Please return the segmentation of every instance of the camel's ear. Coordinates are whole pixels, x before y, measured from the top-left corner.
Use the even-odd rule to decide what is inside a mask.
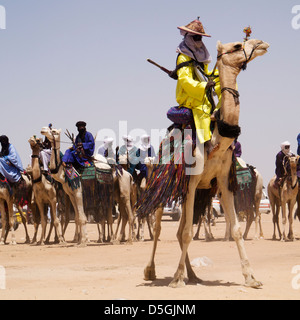
[[[219,42],[218,40],[217,45],[217,49],[220,53],[222,50],[223,46],[220,40]]]
[[[58,133],[61,134],[62,130],[63,129],[58,129]]]

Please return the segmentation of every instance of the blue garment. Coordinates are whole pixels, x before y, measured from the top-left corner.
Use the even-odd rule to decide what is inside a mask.
[[[297,138],[298,144],[297,154],[300,156],[300,133]]]
[[[95,148],[95,144],[93,135],[89,132],[86,132],[84,137],[83,138],[78,135],[77,136],[75,142],[75,144],[72,149],[68,149],[65,153],[62,159],[63,162],[67,163],[71,163],[73,164],[77,162],[80,166],[85,166],[85,162],[88,161],[88,157],[92,157],[94,153]],[[87,157],[80,156],[80,155],[76,149],[78,148],[76,147],[78,143],[82,143],[84,151],[84,152]]]
[[[140,175],[143,177],[147,178],[148,176],[148,169],[146,165],[145,164],[145,159],[148,157],[156,157],[156,154],[154,149],[153,146],[149,146],[151,147],[144,151],[140,149],[138,149],[136,156],[139,157],[140,161],[140,162],[137,169],[140,170]]]
[[[6,156],[0,157],[0,173],[10,182],[14,183],[19,181],[21,177],[21,171],[24,171],[21,159],[16,150],[12,144],[9,144],[9,154]]]

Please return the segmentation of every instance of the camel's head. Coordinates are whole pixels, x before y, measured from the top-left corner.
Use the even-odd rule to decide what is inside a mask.
[[[289,159],[291,169],[297,170],[297,167],[300,156],[298,155],[296,156],[291,156]]]
[[[41,134],[47,137],[50,142],[53,143],[55,138],[56,143],[57,142],[60,142],[61,129],[51,129],[48,127],[43,127],[41,130]]]
[[[40,147],[42,143],[42,138],[36,138],[36,136],[32,136],[28,141],[32,149],[36,148],[40,148]]]
[[[153,168],[155,160],[155,157],[146,157],[144,161],[144,164],[149,168]]]
[[[260,40],[251,39],[244,42],[238,42],[223,44],[219,41],[217,45],[218,53],[218,57],[219,63],[221,62],[225,65],[230,66],[236,68],[240,70],[243,69],[245,70],[248,63],[257,57],[264,55],[269,47],[269,44]]]

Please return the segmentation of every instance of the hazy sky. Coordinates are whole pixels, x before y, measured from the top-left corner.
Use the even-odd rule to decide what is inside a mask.
[[[145,59],[150,58],[170,69],[175,68],[176,49],[182,38],[177,27],[187,24],[199,16],[211,38],[204,41],[213,58],[212,69],[216,59],[216,44],[219,39],[223,43],[243,40],[243,27],[251,26],[253,30],[252,38],[261,39],[271,44],[268,54],[258,58],[249,65],[247,71],[241,73],[238,82],[241,99],[241,113],[240,124],[242,128],[241,140],[244,161],[255,166],[263,175],[266,185],[274,173],[276,153],[280,150],[280,143],[289,140],[295,153],[297,148],[296,137],[300,131],[299,118],[300,31],[292,27],[292,19],[298,19],[291,11],[300,1],[240,1],[231,0],[225,1],[127,0],[0,0],[0,5],[6,9],[6,30],[0,30],[0,89],[1,119],[0,134],[6,134],[21,156],[25,167],[29,164],[31,151],[28,140],[31,135],[40,136],[40,129],[52,122],[54,127],[76,133],[75,123],[79,120],[85,120],[88,124],[88,130],[94,134],[105,127],[118,133],[119,121],[127,121],[128,132],[140,127],[149,133],[151,129],[162,129],[171,125],[166,116],[167,110],[176,104],[175,95],[176,82],[148,63]]]

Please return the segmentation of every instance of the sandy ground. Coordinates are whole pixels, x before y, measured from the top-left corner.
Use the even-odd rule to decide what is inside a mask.
[[[167,217],[163,222],[163,227],[156,258],[157,280],[148,282],[143,280],[143,270],[149,259],[152,246],[152,241],[136,242],[132,245],[124,244],[119,245],[101,244],[96,243],[98,237],[96,225],[92,224],[88,226],[89,236],[92,242],[85,248],[80,248],[70,242],[62,247],[58,245],[32,246],[24,244],[24,230],[22,226],[16,232],[18,245],[14,246],[7,245],[0,247],[0,271],[2,270],[2,288],[3,286],[3,270],[5,270],[5,285],[6,289],[0,288],[0,300],[9,299],[76,299],[85,300],[89,299],[112,300],[124,299],[129,300],[187,300],[220,299],[300,299],[300,293],[300,258],[300,223],[295,220],[294,225],[296,241],[292,242],[272,241],[272,215],[262,215],[265,239],[258,241],[251,240],[254,235],[254,226],[250,229],[249,240],[245,242],[246,249],[257,279],[264,283],[263,288],[258,290],[244,287],[244,280],[241,270],[239,258],[235,242],[223,242],[225,223],[223,218],[218,219],[216,225],[212,230],[216,240],[211,242],[205,242],[202,228],[201,240],[192,242],[189,250],[191,260],[206,257],[212,262],[208,265],[194,268],[197,275],[204,281],[202,285],[189,285],[180,289],[173,289],[168,287],[179,261],[180,252],[176,237],[178,222],[174,222]],[[71,241],[73,237],[74,226],[72,222],[67,232],[66,240]],[[33,227],[29,226],[30,235],[33,235]]]

